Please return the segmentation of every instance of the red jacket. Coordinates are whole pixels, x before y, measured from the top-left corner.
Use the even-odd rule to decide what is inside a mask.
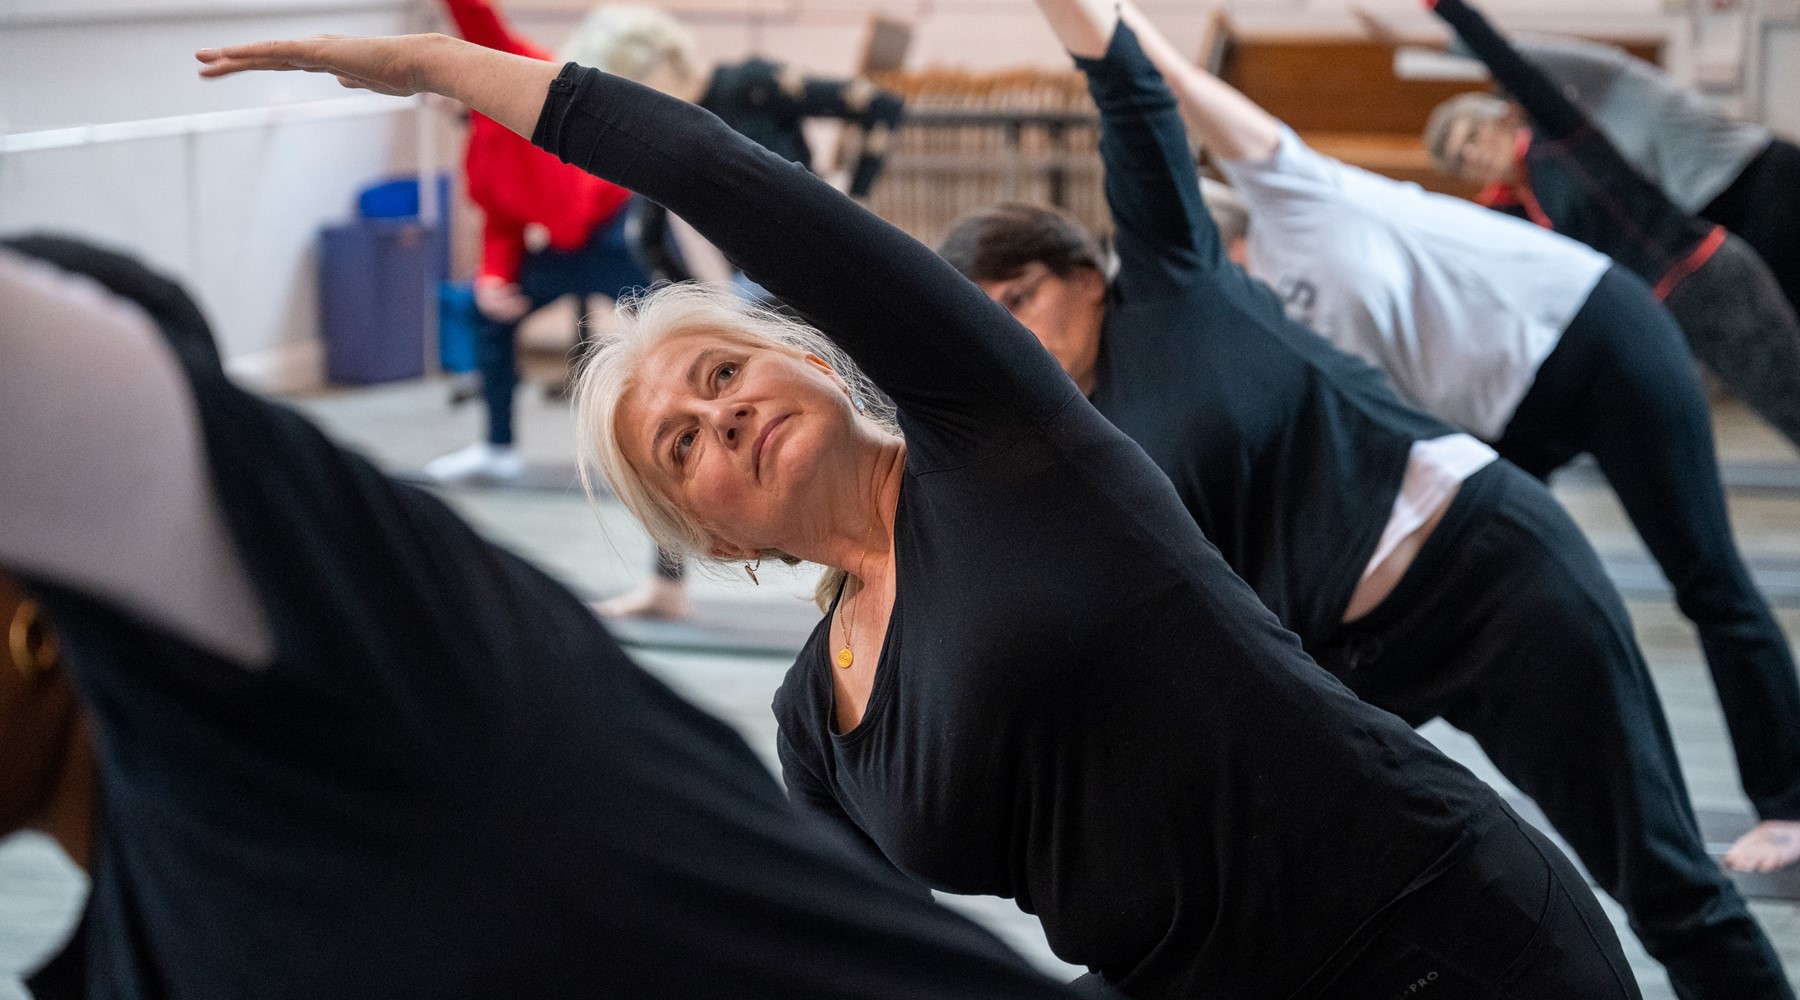
[[[486,116],[471,112],[472,125],[465,162],[468,196],[486,213],[480,274],[516,282],[526,246],[526,227],[534,223],[546,228],[551,246],[570,251],[581,247],[596,228],[611,219],[627,202],[631,193],[561,161]],[[464,40],[515,55],[547,60],[552,56],[511,31],[488,0],[443,0]]]

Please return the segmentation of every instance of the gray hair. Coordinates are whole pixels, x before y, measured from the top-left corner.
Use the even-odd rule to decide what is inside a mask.
[[[1491,93],[1478,91],[1460,94],[1441,102],[1432,112],[1425,127],[1423,138],[1427,153],[1435,168],[1444,174],[1456,174],[1456,163],[1448,147],[1451,132],[1454,125],[1463,121],[1478,123],[1506,120],[1512,116],[1513,110],[1507,101]]]
[[[591,67],[640,83],[648,83],[662,70],[682,81],[690,81],[695,71],[695,43],[691,33],[667,13],[649,6],[602,4],[594,8],[561,47],[558,55],[564,61]]]
[[[633,387],[644,359],[659,345],[677,336],[703,332],[756,348],[778,351],[799,358],[809,354],[822,358],[848,387],[860,419],[896,436],[900,432],[892,406],[848,356],[819,330],[714,284],[686,282],[662,285],[640,295],[624,298],[616,305],[616,320],[605,337],[591,345],[579,368],[575,391],[578,470],[591,501],[602,481],[664,550],[682,556],[710,559],[716,535],[674,499],[654,488],[626,457],[619,436],[618,409]],[[844,571],[828,567],[814,596],[823,611],[844,579]],[[785,553],[773,550],[757,554],[793,563],[800,561]]]

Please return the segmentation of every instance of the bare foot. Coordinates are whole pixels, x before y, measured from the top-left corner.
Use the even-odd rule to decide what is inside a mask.
[[[674,621],[686,619],[691,613],[691,606],[683,584],[665,579],[659,576],[640,587],[621,595],[594,604],[595,611],[604,618],[635,619],[652,619]]]
[[[1800,860],[1800,821],[1784,820],[1767,820],[1759,823],[1748,833],[1736,841],[1724,857],[1725,864],[1732,869],[1745,872],[1773,872],[1787,867]]]

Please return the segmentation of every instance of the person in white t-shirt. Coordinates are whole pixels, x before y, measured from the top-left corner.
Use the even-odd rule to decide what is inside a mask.
[[[1761,820],[1725,857],[1735,869],[1768,871],[1800,861],[1800,684],[1786,638],[1750,577],[1732,536],[1704,392],[1680,330],[1643,281],[1610,259],[1565,237],[1464,201],[1351,167],[1308,148],[1294,132],[1229,85],[1187,61],[1160,37],[1144,32],[1145,47],[1178,96],[1191,129],[1236,186],[1250,215],[1247,259],[1250,273],[1277,289],[1292,317],[1385,371],[1397,390],[1423,409],[1493,444],[1502,456],[1542,479],[1583,452],[1592,454],[1673,587],[1681,610],[1697,627],[1731,732],[1742,783]]]

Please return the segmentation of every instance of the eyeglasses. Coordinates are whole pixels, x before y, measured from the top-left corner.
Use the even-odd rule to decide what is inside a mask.
[[[1030,304],[1046,281],[1053,275],[1047,269],[1028,280],[1004,290],[997,298],[998,302],[1015,315]]]

